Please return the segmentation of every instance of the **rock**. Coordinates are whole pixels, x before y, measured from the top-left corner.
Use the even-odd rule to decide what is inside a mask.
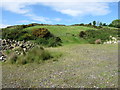
[[[97,39],[95,42],[95,44],[101,44],[102,43],[101,39]]]
[[[6,58],[6,54],[5,56],[1,51],[0,53],[0,61],[5,61],[7,57]]]

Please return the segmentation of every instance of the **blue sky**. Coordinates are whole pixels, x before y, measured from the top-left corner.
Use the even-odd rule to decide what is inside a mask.
[[[64,24],[68,25],[82,23],[88,23],[93,21],[94,20],[101,22],[104,22],[109,24],[111,21],[118,18],[118,2],[64,2],[64,0],[61,0],[61,2],[40,2],[39,0],[35,0],[35,2],[23,2],[26,0],[21,0],[21,2],[15,2],[14,0],[10,2],[11,1],[9,0],[9,2],[2,2],[2,4],[0,7],[0,8],[2,11],[2,22],[0,27],[5,27],[11,25],[21,24],[38,23],[56,24]]]

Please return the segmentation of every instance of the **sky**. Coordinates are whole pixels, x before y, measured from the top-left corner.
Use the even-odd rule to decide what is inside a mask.
[[[84,23],[86,24],[91,22],[95,20],[95,21],[100,22],[106,23],[108,24],[112,22],[113,20],[118,19],[118,1],[120,0],[55,0],[57,1],[51,0],[18,0],[5,0],[0,2],[0,10],[1,12],[0,17],[2,21],[0,23],[0,28],[1,28],[13,25],[18,25],[34,23],[53,24],[63,24],[67,25]],[[105,1],[107,2],[104,2]]]

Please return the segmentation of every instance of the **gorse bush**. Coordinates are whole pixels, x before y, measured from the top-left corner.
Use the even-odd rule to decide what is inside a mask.
[[[51,34],[47,29],[43,28],[37,28],[39,29],[35,29],[34,28],[33,33],[34,36],[43,38],[44,37],[48,37],[53,36]]]
[[[102,44],[104,42],[107,40],[110,40],[110,35],[115,36],[113,37],[117,37],[118,33],[118,30],[110,29],[100,29],[98,30],[93,30],[81,31],[79,35],[81,39],[82,38],[83,38],[89,42],[89,43],[94,44],[96,40],[100,39]]]

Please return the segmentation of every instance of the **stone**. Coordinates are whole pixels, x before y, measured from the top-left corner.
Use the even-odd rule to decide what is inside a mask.
[[[96,41],[95,39],[95,44],[101,44],[102,43],[101,39],[97,39]]]

